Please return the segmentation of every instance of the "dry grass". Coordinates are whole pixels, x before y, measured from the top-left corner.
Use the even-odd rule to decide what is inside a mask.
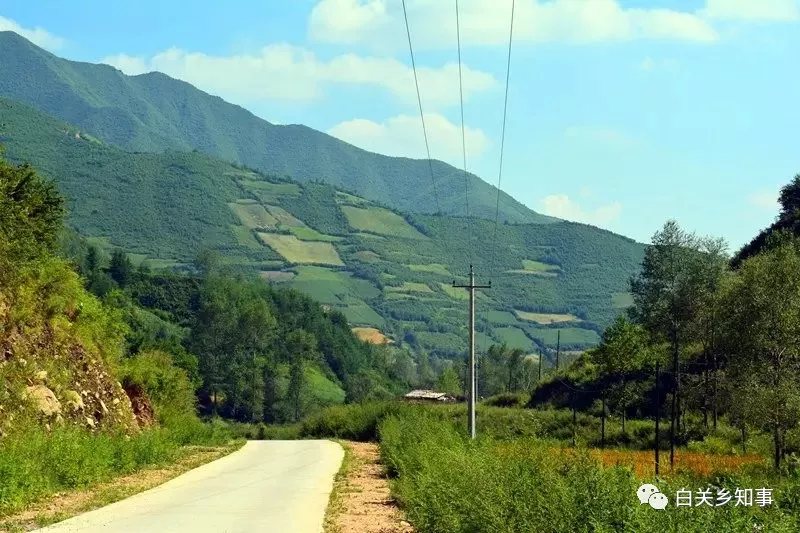
[[[705,477],[715,473],[733,473],[741,470],[742,466],[754,464],[765,464],[765,459],[759,455],[731,456],[706,454],[681,450],[676,450],[674,471],[670,469],[669,460],[669,452],[665,450],[660,453],[660,476],[667,479],[673,474],[689,474],[694,476]],[[628,466],[633,468],[636,476],[642,479],[650,479],[654,475],[655,467],[654,451],[638,451],[618,449],[592,449],[589,453],[606,467],[617,466]],[[554,449],[554,451],[571,453],[571,449]]]
[[[374,344],[387,344],[393,342],[377,328],[367,327],[356,327],[352,329],[353,332],[360,340]]]

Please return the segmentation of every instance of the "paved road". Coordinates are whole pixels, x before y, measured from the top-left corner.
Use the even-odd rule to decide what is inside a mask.
[[[163,533],[236,533],[241,532],[320,533],[334,477],[344,456],[341,446],[329,441],[251,441],[233,454],[188,472],[164,484],[126,499],[40,530],[58,532]]]

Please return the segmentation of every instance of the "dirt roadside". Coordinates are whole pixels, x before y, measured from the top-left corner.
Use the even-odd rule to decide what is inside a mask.
[[[326,524],[326,533],[411,533],[415,531],[412,525],[407,521],[391,495],[383,465],[380,462],[378,444],[345,441],[341,443],[347,450],[347,463],[341,476],[337,479],[332,506]]]

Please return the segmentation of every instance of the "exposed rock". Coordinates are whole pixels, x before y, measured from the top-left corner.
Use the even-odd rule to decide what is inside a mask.
[[[145,390],[137,384],[126,382],[123,388],[130,401],[134,416],[139,428],[147,427],[153,424],[155,420],[151,402]]]
[[[88,426],[92,427],[90,428],[95,428],[96,424],[95,419],[91,417],[86,417],[85,419]]]
[[[48,417],[61,413],[61,405],[52,390],[43,385],[35,385],[26,388],[25,397],[30,399],[34,402],[35,406],[39,413]]]
[[[73,390],[67,390],[64,395],[68,406],[72,411],[80,411],[84,409],[85,405],[83,399],[79,393]]]

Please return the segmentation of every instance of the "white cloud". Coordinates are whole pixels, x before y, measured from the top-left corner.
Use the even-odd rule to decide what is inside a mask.
[[[399,115],[380,123],[364,119],[355,119],[338,124],[330,129],[327,133],[354,145],[370,151],[388,155],[415,158],[427,158],[419,116]],[[463,166],[461,135],[460,125],[455,124],[442,115],[425,113],[425,124],[429,140],[432,158],[448,162],[459,168]],[[465,132],[465,140],[468,162],[484,153],[489,145],[489,140],[482,130],[466,127]]]
[[[565,131],[565,137],[580,141],[592,143],[600,143],[604,145],[619,148],[631,147],[641,144],[641,141],[621,131],[611,128],[606,128],[591,126],[570,126]]]
[[[192,84],[204,90],[232,100],[252,101],[278,99],[283,100],[313,100],[323,96],[325,84],[374,86],[388,91],[406,103],[417,103],[412,68],[392,58],[363,57],[353,54],[339,55],[328,61],[321,60],[312,52],[304,48],[285,44],[273,44],[263,48],[258,55],[211,56],[200,53],[193,53],[175,48],[160,53],[148,59],[123,55],[106,57],[102,61],[132,75],[150,71],[159,71]],[[458,66],[454,63],[448,63],[439,68],[417,68],[425,109],[458,104]],[[462,66],[464,94],[465,102],[474,94],[500,86],[493,75]]]
[[[540,200],[538,210],[543,214],[571,221],[580,222],[602,227],[611,225],[618,220],[621,215],[622,209],[622,203],[616,202],[602,206],[592,210],[587,210],[566,195],[550,195]]]
[[[50,50],[57,50],[64,46],[65,40],[52,34],[40,27],[32,28],[24,28],[14,21],[0,16],[0,31],[11,31],[16,33],[27,39],[40,47]]]
[[[514,42],[560,42],[581,43],[643,39],[662,39],[712,43],[720,37],[712,27],[695,13],[664,9],[623,8],[617,0],[517,0],[515,10]],[[318,41],[341,44],[364,44],[380,49],[405,47],[406,37],[401,2],[385,0],[320,0],[313,9],[308,24],[309,37]],[[511,0],[463,0],[460,6],[461,37],[464,45],[500,45],[508,42]],[[413,43],[420,48],[454,48],[456,43],[455,13],[452,3],[439,0],[409,0],[407,4]]]
[[[749,200],[750,204],[760,209],[775,212],[780,211],[780,205],[778,199],[778,194],[772,191],[759,191],[750,195]]]
[[[707,0],[706,7],[699,13],[705,17],[711,19],[750,21],[789,22],[800,20],[800,3],[796,0]]]

